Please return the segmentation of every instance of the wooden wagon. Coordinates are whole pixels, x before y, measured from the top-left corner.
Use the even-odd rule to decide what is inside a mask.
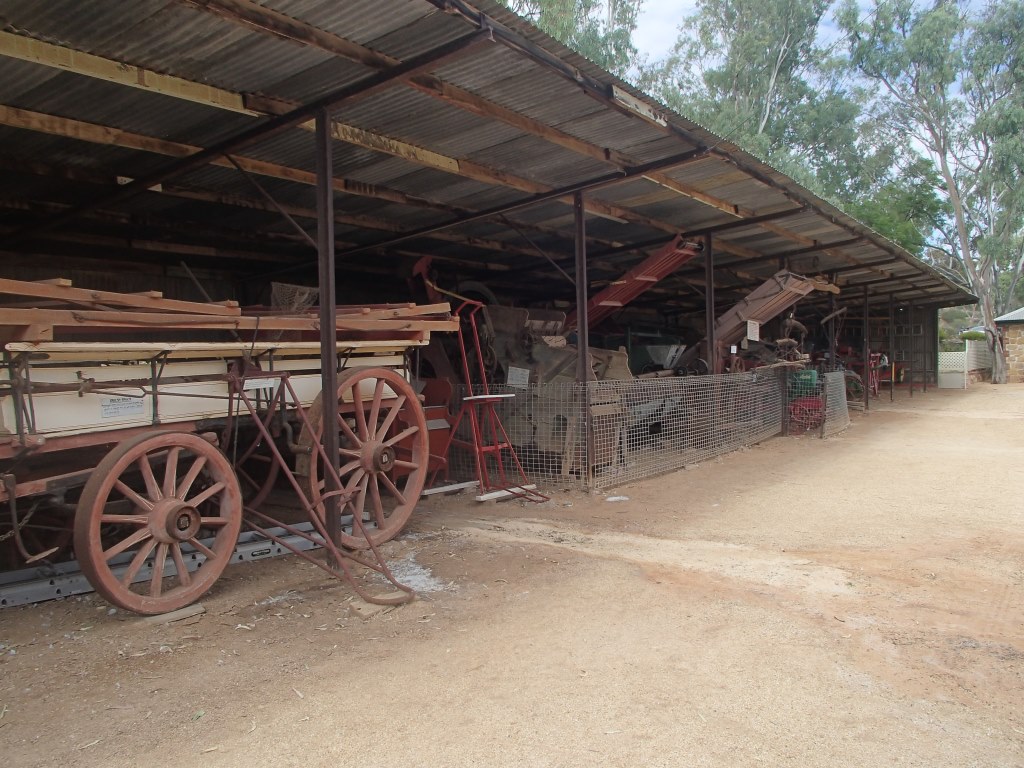
[[[164,613],[190,604],[210,589],[229,561],[241,528],[257,531],[336,575],[351,577],[351,563],[373,568],[395,583],[376,548],[402,530],[418,500],[427,474],[428,438],[422,406],[408,379],[408,352],[429,342],[430,332],[457,329],[446,304],[339,307],[336,317],[340,449],[332,462],[321,445],[324,409],[318,320],[312,313],[244,312],[235,304],[174,301],[155,294],[126,294],[80,289],[63,280],[40,283],[0,280],[0,293],[9,297],[0,310],[4,365],[0,375],[0,504],[7,508],[0,530],[9,557],[29,562],[59,557],[70,548],[93,587],[114,605],[141,613]],[[319,558],[289,544],[280,531],[306,538],[327,551]],[[324,504],[327,495],[338,495],[342,514],[333,531]],[[266,503],[273,488],[290,488],[295,496],[287,507]],[[386,600],[407,600],[407,589]]]

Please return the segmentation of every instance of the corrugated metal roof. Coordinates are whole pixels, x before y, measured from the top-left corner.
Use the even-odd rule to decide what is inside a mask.
[[[617,247],[733,221],[737,218],[804,204],[809,210],[771,224],[722,232],[722,263],[751,280],[777,269],[775,255],[861,235],[863,240],[834,254],[825,250],[794,256],[795,264],[822,272],[839,269],[849,287],[871,280],[871,293],[927,297],[949,304],[971,299],[962,289],[769,166],[660,105],[559,44],[491,0],[480,0],[479,9],[528,41],[521,51],[501,43],[502,34],[431,71],[435,80],[485,100],[481,107],[465,107],[399,82],[332,110],[334,119],[379,136],[373,146],[336,142],[334,172],[350,189],[337,195],[340,240],[370,245],[453,220],[458,213],[484,211],[529,199],[533,187],[565,189],[619,170],[615,157],[634,163],[660,162],[701,145],[716,148],[709,155],[660,172],[684,189],[720,200],[713,206],[641,177],[589,191],[586,197],[627,211],[587,217],[592,253],[612,252],[594,268],[596,282],[614,277],[617,266],[639,258]],[[375,70],[318,47],[312,39],[300,42],[172,0],[8,1],[0,9],[0,26],[14,34],[218,88],[238,98],[250,94],[303,104],[371,76]],[[0,47],[0,104],[29,111],[34,129],[57,118],[70,118],[99,128],[65,129],[65,137],[0,124],[0,164],[33,181],[20,185],[0,185],[9,198],[74,202],[107,196],[117,177],[141,178],[174,162],[155,146],[127,148],[119,131],[205,148],[265,119],[56,68],[3,55]],[[474,32],[453,3],[444,13],[430,0],[383,3],[373,0],[262,0],[250,10],[273,9],[322,37],[324,33],[403,61]],[[233,168],[207,167],[191,170],[162,189],[114,205],[120,212],[223,223],[228,230],[264,229],[278,237],[288,229],[247,178]],[[563,199],[456,226],[445,234],[448,251],[463,256],[479,250],[481,263],[501,264],[514,274],[535,247],[554,249],[563,260],[572,238],[572,211]],[[314,169],[312,133],[293,127],[238,150],[234,155],[271,164],[256,179],[279,202],[308,213],[316,204],[308,176]],[[645,101],[671,121],[668,130],[615,106],[603,97],[613,85]],[[473,161],[472,179],[410,158],[419,148],[441,155],[442,164]],[[540,124],[538,136],[529,124],[475,113],[491,104]],[[401,252],[440,241],[430,235],[394,246]],[[456,245],[453,234],[489,241]],[[389,139],[405,143],[405,147],[382,148]],[[920,282],[920,291],[908,288],[907,277]]]
[[[1024,323],[1024,306],[1018,309],[1003,315],[994,319],[996,323],[1010,324],[1017,323]]]

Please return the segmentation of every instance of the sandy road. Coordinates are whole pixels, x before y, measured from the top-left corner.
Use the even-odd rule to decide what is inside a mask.
[[[417,603],[364,620],[352,614],[348,591],[293,560],[232,567],[205,602],[207,615],[157,628],[108,610],[100,600],[71,600],[0,612],[0,751],[9,766],[213,765],[494,766],[1024,765],[1024,474],[1024,385],[976,386],[966,393],[942,391],[884,402],[837,439],[781,439],[671,476],[616,490],[627,503],[560,491],[544,506],[476,506],[470,500],[433,500],[416,518],[413,535],[391,546],[391,558],[426,589]]]

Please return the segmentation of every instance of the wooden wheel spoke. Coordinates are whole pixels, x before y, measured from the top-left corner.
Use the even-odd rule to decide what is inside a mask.
[[[378,378],[375,385],[368,422],[369,428],[369,436],[374,438],[378,434],[377,429],[377,423],[379,418],[385,384],[385,379]]]
[[[150,518],[146,515],[127,515],[103,514],[100,518],[100,523],[111,524],[116,524],[140,526],[148,525]]]
[[[171,554],[177,573],[179,583],[182,587],[186,587],[190,585],[192,580],[191,575],[188,570],[181,551],[180,545],[174,542],[171,546]]]
[[[122,494],[138,508],[146,510],[152,510],[153,506],[153,502],[141,496],[119,479],[114,482],[114,488]]]
[[[417,463],[400,459],[395,459],[393,463],[393,467],[406,469],[410,471],[415,471],[421,466]]]
[[[221,481],[211,486],[194,497],[187,502],[193,507],[197,507],[223,490],[226,486],[225,482]]]
[[[238,478],[254,488],[258,489],[262,487],[262,485],[254,479],[240,467],[236,466],[235,471]]]
[[[151,597],[159,597],[162,592],[162,587],[164,572],[169,546],[167,543],[160,542],[157,546],[150,583],[149,593]]]
[[[132,584],[135,578],[145,561],[156,546],[157,541],[150,539],[145,545],[141,547],[135,555],[128,567],[120,579],[121,584],[127,588]]]
[[[210,517],[200,517],[201,528],[218,528],[226,525],[231,521],[227,518],[218,516],[214,516]]]
[[[366,473],[362,467],[357,467],[344,486],[344,490],[350,491],[360,485]]]
[[[208,559],[212,560],[216,558],[216,553],[204,544],[197,538],[189,539],[189,543],[196,548],[196,550],[202,554]]]
[[[157,482],[147,454],[143,453],[137,460],[137,464],[142,474],[147,490],[147,495],[154,501],[160,500],[163,496],[161,489]]]
[[[358,460],[347,462],[347,463],[338,468],[338,472],[339,478],[344,479],[344,476],[360,467],[362,461]]]
[[[392,426],[407,401],[406,395],[400,395],[391,406],[386,416],[377,433],[379,435],[386,435]]]
[[[357,458],[361,457],[361,450],[357,448],[350,448],[342,446],[343,447],[339,447],[339,455],[348,457],[353,458]]]
[[[354,414],[360,441],[366,441],[369,437],[366,418],[359,382],[356,382],[351,388],[353,400]]]
[[[399,504],[404,506],[407,502],[405,497],[390,478],[385,474],[380,474],[379,477],[380,480],[388,491],[395,499]]]
[[[151,533],[148,528],[142,528],[127,537],[111,547],[103,551],[103,559],[108,562],[113,558],[150,537]]]
[[[174,495],[175,488],[177,480],[177,466],[179,457],[181,450],[181,446],[174,446],[169,451],[166,460],[162,493],[164,497],[170,497]]]
[[[419,432],[419,425],[413,425],[387,440],[383,443],[385,446],[392,447],[398,443],[414,435]]]
[[[344,435],[352,444],[356,446],[356,451],[363,444],[364,440],[355,434],[345,417],[339,413],[338,419],[339,423],[339,427]]]
[[[378,482],[379,475],[374,474],[369,476],[369,484],[370,494],[372,498],[374,518],[378,528],[383,528],[385,524],[383,504]]]
[[[367,487],[369,476],[364,474],[359,484],[356,499],[356,503],[354,515],[361,522],[365,521],[365,507],[367,492]]]
[[[175,494],[177,498],[182,499],[186,497],[195,481],[207,462],[206,456],[198,456],[192,466],[191,466],[179,485]]]

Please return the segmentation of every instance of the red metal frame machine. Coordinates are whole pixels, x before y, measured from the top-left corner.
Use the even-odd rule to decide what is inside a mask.
[[[478,501],[513,497],[535,502],[547,501],[549,497],[538,492],[535,485],[531,484],[496,410],[496,406],[504,400],[515,397],[515,393],[492,393],[488,383],[476,318],[484,307],[484,303],[464,298],[454,313],[460,320],[457,336],[459,345],[462,378],[466,392],[452,425],[443,455],[447,456],[453,445],[469,450],[473,454],[476,474],[480,492]],[[457,431],[465,418],[470,425],[470,439],[460,438]],[[510,463],[514,473],[506,471],[506,461]],[[468,344],[472,345],[472,362]]]

